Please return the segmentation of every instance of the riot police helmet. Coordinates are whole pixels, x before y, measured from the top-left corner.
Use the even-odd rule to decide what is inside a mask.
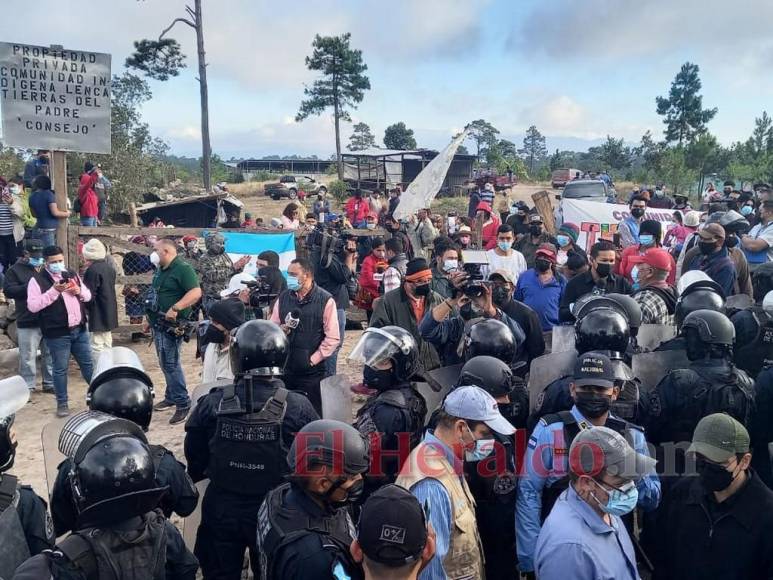
[[[612,369],[615,375],[615,380],[623,382],[628,381],[632,381],[635,377],[631,368],[626,361],[625,355],[623,352],[607,350],[599,350],[598,352],[604,355],[610,359]]]
[[[641,308],[638,302],[630,296],[628,295],[617,293],[611,293],[606,295],[622,307],[628,319],[632,330],[638,330],[642,323],[642,315]]]
[[[494,357],[508,364],[512,362],[517,349],[517,344],[512,332],[505,323],[495,319],[483,319],[469,326],[465,331],[464,344],[464,357],[466,361],[478,356],[485,355]]]
[[[750,227],[750,225],[746,218],[741,214],[733,210],[730,210],[723,213],[719,218],[718,222],[725,230],[728,233],[736,234],[748,231]]]
[[[722,313],[725,311],[725,301],[724,294],[719,286],[717,286],[715,282],[711,281],[698,281],[686,287],[676,302],[674,317],[677,328],[681,328],[687,317],[693,312],[700,310],[710,310]]]
[[[267,320],[251,320],[238,327],[230,347],[231,367],[235,376],[251,375],[264,376],[274,376],[281,375],[288,356],[289,346],[287,337],[282,329],[276,324]]]
[[[24,406],[29,400],[30,392],[24,380],[21,376],[16,375],[0,381],[0,474],[12,468],[15,460],[17,445],[16,439],[13,435],[13,426],[16,412]]]
[[[316,468],[323,466],[341,472],[336,475],[353,476],[364,473],[368,469],[370,452],[368,442],[360,432],[349,424],[337,420],[321,419],[306,424],[296,435],[287,456],[287,462],[292,474],[301,477],[314,474]]]
[[[378,328],[371,327],[367,328],[349,356],[349,360],[361,363],[375,370],[384,370],[387,362],[391,361],[391,372],[398,381],[408,381],[419,369],[418,346],[416,340],[410,332],[400,327],[391,325]]]
[[[685,318],[681,327],[681,334],[685,335],[691,330],[695,331],[699,340],[704,344],[713,345],[717,345],[732,346],[735,340],[735,328],[731,321],[725,314],[713,310],[701,309],[690,313]]]
[[[762,306],[763,310],[769,314],[773,315],[773,290],[770,290],[765,296],[762,301]]]
[[[105,381],[90,385],[87,395],[87,405],[89,409],[132,421],[147,431],[152,417],[154,393],[153,386],[136,377],[128,376],[116,376]]]
[[[625,352],[628,347],[630,338],[630,326],[627,317],[617,309],[602,307],[591,310],[575,323],[575,330],[576,338],[575,342],[578,353],[582,354],[589,351],[606,350]]]
[[[603,307],[610,308],[618,311],[627,317],[627,314],[620,302],[612,298],[608,294],[600,295],[589,294],[579,298],[571,307],[572,314],[574,315],[576,322],[595,309]]]
[[[510,394],[514,386],[513,372],[508,364],[492,356],[480,355],[470,359],[462,366],[457,385],[473,385],[478,386],[485,390],[495,398]]]
[[[766,262],[766,263],[759,265],[752,275],[752,283],[755,302],[761,304],[768,293],[773,291],[773,262]]]

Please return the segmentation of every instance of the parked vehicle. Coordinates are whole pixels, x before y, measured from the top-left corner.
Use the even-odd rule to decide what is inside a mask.
[[[503,175],[483,175],[476,177],[475,184],[482,188],[487,183],[492,183],[496,191],[503,190],[517,184],[517,178],[514,174],[511,182],[507,174]]]
[[[551,175],[551,184],[553,188],[560,188],[565,186],[569,182],[573,180],[577,174],[582,175],[581,171],[577,169],[562,169],[564,168],[554,170]]]
[[[561,194],[555,196],[559,203],[555,211],[555,215],[557,228],[563,223],[563,199],[580,199],[584,201],[592,201],[604,203],[608,202],[613,203],[616,197],[616,191],[608,186],[605,182],[599,179],[583,179],[569,181],[564,188]]]
[[[280,179],[278,183],[270,183],[265,185],[264,194],[275,200],[283,198],[294,199],[308,195],[327,192],[326,186],[318,182],[310,176],[296,175],[284,175]]]

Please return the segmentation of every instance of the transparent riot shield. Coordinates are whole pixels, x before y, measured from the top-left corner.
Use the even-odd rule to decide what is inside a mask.
[[[459,364],[441,367],[428,372],[430,379],[430,383],[434,382],[435,389],[439,388],[447,391],[457,385],[463,364]]]
[[[638,378],[641,384],[641,388],[645,393],[653,390],[657,385],[671,370],[687,368],[689,364],[685,350],[667,350],[661,351],[635,354],[632,359],[632,370],[635,377]]]
[[[52,494],[54,484],[57,478],[58,467],[67,457],[59,450],[58,443],[63,426],[67,422],[67,418],[61,418],[53,421],[45,425],[41,433],[41,441],[43,450],[45,471],[49,497],[50,498]]]
[[[141,378],[149,380],[142,364],[137,354],[132,350],[126,347],[117,346],[104,351],[100,354],[95,367],[92,378],[91,383],[102,382],[104,379],[102,375],[109,375],[120,370],[131,372]]]
[[[649,324],[644,324],[640,326],[637,337],[637,341],[638,345],[642,351],[653,351],[662,343],[672,339],[676,336],[676,327],[671,325]]]
[[[195,484],[196,488],[199,493],[199,499],[197,507],[190,515],[183,519],[183,523],[182,534],[184,542],[187,548],[192,552],[194,548],[198,529],[201,522],[201,508],[205,492],[210,482],[210,479],[204,479]]]
[[[566,375],[570,375],[574,372],[574,368],[577,358],[577,354],[575,350],[570,351],[556,352],[538,357],[531,362],[530,372],[528,386],[530,412],[534,410],[540,393],[550,384],[554,381]]]
[[[219,380],[211,382],[203,383],[195,387],[191,395],[192,408],[196,406],[199,400],[202,397],[208,394],[212,389],[221,388],[233,383],[233,381],[228,379]]]
[[[341,421],[347,424],[351,424],[353,420],[352,399],[352,394],[350,388],[350,381],[343,375],[335,375],[321,380],[320,386],[322,409],[322,418]]]
[[[559,326],[555,326],[552,331],[552,343],[551,352],[554,353],[566,352],[575,350],[575,329],[573,325],[563,325]]]

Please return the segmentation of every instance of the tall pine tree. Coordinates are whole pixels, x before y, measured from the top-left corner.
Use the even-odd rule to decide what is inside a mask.
[[[677,142],[680,146],[687,142],[691,142],[699,135],[706,131],[706,124],[717,114],[718,108],[708,109],[702,109],[702,96],[699,94],[702,86],[699,76],[699,69],[698,65],[687,62],[681,68],[671,85],[668,97],[656,97],[657,113],[663,116],[666,127],[664,131],[666,143]]]
[[[527,131],[523,141],[523,148],[518,152],[529,162],[529,174],[533,176],[535,162],[545,159],[547,155],[546,140],[544,136],[539,132],[535,125],[531,125]]]
[[[347,148],[351,151],[358,151],[367,149],[376,146],[375,138],[371,131],[370,127],[365,122],[361,122],[354,125],[352,134]]]

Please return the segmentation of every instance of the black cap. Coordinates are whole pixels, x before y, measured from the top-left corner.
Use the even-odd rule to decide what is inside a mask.
[[[575,365],[574,374],[574,382],[575,386],[589,386],[614,387],[616,376],[614,364],[609,357],[599,352],[588,352],[578,357]]]
[[[358,527],[358,541],[362,550],[369,560],[391,567],[400,567],[418,560],[426,544],[428,533],[426,516],[417,498],[404,488],[392,483],[381,488],[370,496],[362,506]]]
[[[228,331],[241,326],[245,321],[245,308],[243,303],[237,298],[225,299],[215,302],[211,307],[209,311],[209,318],[225,327]]]
[[[37,239],[28,239],[24,241],[24,251],[30,253],[43,253],[43,244],[41,240]]]

